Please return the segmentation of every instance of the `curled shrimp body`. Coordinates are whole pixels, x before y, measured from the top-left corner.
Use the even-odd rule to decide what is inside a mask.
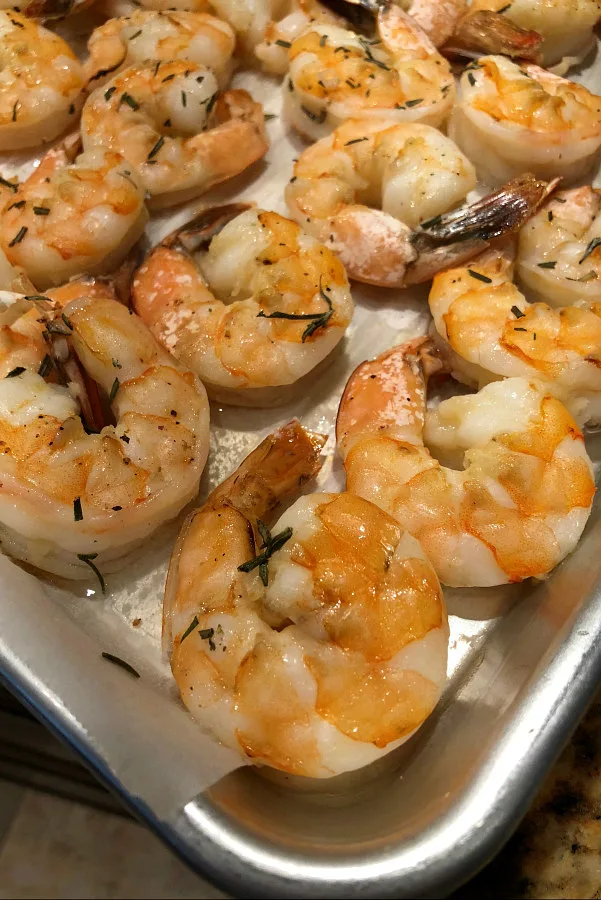
[[[428,299],[436,330],[443,342],[443,355],[448,355],[453,375],[476,388],[500,377],[521,376],[543,382],[545,389],[563,401],[579,422],[601,422],[601,303],[597,302],[586,308],[569,306],[555,309],[542,302],[530,304],[512,282],[514,252],[508,247],[503,250],[488,251],[466,267],[452,269],[435,277]]]
[[[373,502],[391,514],[419,540],[443,583],[453,586],[489,586],[547,575],[576,545],[589,515],[595,489],[591,464],[585,449],[582,434],[565,407],[536,383],[526,378],[510,378],[486,385],[475,395],[451,397],[425,418],[427,374],[437,367],[427,338],[396,347],[357,368],[349,380],[340,405],[336,432],[347,472],[347,489]],[[445,468],[424,446],[424,439],[456,468]]]
[[[594,46],[594,27],[601,17],[601,3],[597,0],[514,0],[509,4],[502,0],[471,0],[471,11],[488,10],[499,12],[522,28],[531,29],[539,33],[543,37],[542,49],[543,53],[542,64],[547,67],[560,63],[566,57],[570,63],[581,61]]]
[[[371,40],[335,25],[314,24],[293,42],[289,52],[290,68],[284,86],[284,108],[291,124],[302,134],[314,141],[322,138],[349,118],[371,119],[385,114],[391,122],[422,122],[435,126],[441,125],[450,113],[455,97],[455,87],[449,65],[437,52],[424,32],[398,7],[390,4],[378,16],[378,39]]]
[[[489,239],[516,230],[538,207],[549,191],[549,185],[526,174],[466,208],[442,216],[442,212],[457,204],[475,184],[474,168],[452,141],[433,128],[419,124],[395,124],[385,118],[367,123],[363,120],[349,121],[302,153],[285,193],[290,210],[300,223],[339,255],[351,277],[372,284],[399,288],[429,280],[436,272],[470,258],[485,248]]]
[[[342,28],[348,28],[349,24],[343,17],[336,14],[317,0],[293,0],[282,12],[282,17],[277,20],[270,20],[265,26],[261,41],[255,47],[254,52],[264,69],[275,74],[285,74],[289,67],[289,55],[288,51],[293,41],[297,39],[305,30],[315,23],[335,25]]]
[[[467,68],[461,78],[461,97],[453,112],[449,128],[450,135],[475,164],[479,177],[494,184],[512,177],[526,168],[541,178],[563,177],[564,182],[574,181],[588,172],[598,159],[601,146],[601,98],[580,85],[531,64],[521,66],[502,56],[487,56]]]
[[[470,162],[449,139],[430,126],[414,123],[397,123],[387,117],[375,121],[351,120],[303,152],[294,167],[294,176],[286,189],[285,196],[292,215],[306,230],[325,243],[338,254],[352,278],[382,285],[402,285],[409,267],[418,254],[411,240],[414,230],[421,221],[433,218],[459,204],[476,184],[475,172]]]
[[[43,290],[51,285],[57,285],[82,272],[94,273],[113,270],[122,260],[143,232],[148,216],[144,201],[144,189],[131,165],[116,152],[92,149],[74,159],[76,148],[63,145],[48,152],[32,175],[15,190],[3,188],[4,205],[0,213],[0,245],[10,263],[24,269],[38,289]]]
[[[76,122],[78,112],[83,102],[84,77],[82,68],[75,55],[66,42],[34,21],[15,11],[0,10],[0,151],[13,150],[31,147],[53,140]]]
[[[273,212],[254,209],[237,214],[238,208],[233,209],[234,218],[212,239],[206,250],[195,259],[186,248],[187,240],[202,242],[209,213],[190,223],[151,252],[134,277],[132,292],[135,308],[159,340],[174,355],[198,374],[213,398],[245,405],[272,405],[290,399],[283,387],[295,385],[325,360],[341,340],[353,315],[353,303],[343,266],[333,253],[301,230],[297,224]]]
[[[0,530],[4,551],[43,570],[71,578],[88,578],[91,560],[100,572],[115,567],[118,561],[163,522],[173,518],[196,493],[208,449],[208,405],[205,390],[194,375],[180,367],[159,346],[142,322],[117,301],[98,296],[75,300],[53,315],[50,302],[37,298],[33,301],[40,309],[37,320],[25,312],[26,322],[12,321],[11,329],[13,340],[26,328],[32,355],[0,381]],[[107,397],[116,424],[102,427],[101,396]],[[40,365],[35,355],[35,334],[31,330],[36,324],[47,351]]]
[[[585,302],[601,302],[601,191],[588,185],[556,193],[520,231],[518,241],[517,274],[519,281],[528,289],[529,295],[555,306],[564,306]]]
[[[253,761],[296,775],[328,777],[367,765],[406,741],[434,709],[446,678],[448,627],[439,583],[419,544],[388,515],[374,505],[351,494],[315,494],[298,499],[268,533],[267,526],[276,502],[291,494],[317,467],[314,460],[321,443],[292,422],[265,440],[186,523],[173,554],[164,601],[164,638],[172,652],[171,666],[183,700],[189,711],[222,741]],[[267,560],[262,566],[249,562],[262,556]]]
[[[220,94],[215,76],[205,67],[183,59],[165,63],[149,62],[128,68],[92,93],[85,104],[82,115],[82,137],[84,149],[100,148],[123,154],[133,165],[154,206],[165,206],[185,201],[238,174],[263,156],[267,150],[263,109],[245,90],[231,90]]]
[[[94,30],[88,42],[89,57],[85,65],[87,81],[94,87],[102,83],[116,71],[150,59],[164,61],[179,59],[189,60],[211,69],[217,79],[219,86],[223,88],[227,82],[232,70],[231,60],[235,49],[235,34],[227,23],[213,16],[201,13],[170,11],[157,11],[138,9],[130,15],[111,19]]]

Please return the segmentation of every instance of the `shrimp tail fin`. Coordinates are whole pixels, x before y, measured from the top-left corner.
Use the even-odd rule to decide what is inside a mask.
[[[483,55],[500,54],[514,58],[540,63],[542,59],[542,36],[536,31],[523,29],[501,14],[488,10],[470,12],[459,22],[454,33],[442,51],[446,55],[476,59]]]
[[[344,459],[358,440],[369,435],[381,437],[390,436],[398,440],[410,443],[417,441],[424,425],[426,386],[428,379],[445,367],[433,341],[427,337],[421,337],[392,348],[374,359],[360,364],[350,376],[340,402],[336,424],[336,439],[341,453]]]
[[[185,224],[172,232],[160,242],[162,247],[183,249],[191,254],[205,248],[215,236],[231,221],[243,212],[251,208],[253,204],[241,203],[235,203],[205,209]]]
[[[482,199],[468,206],[425,222],[414,235],[412,241],[417,257],[408,270],[405,279],[406,284],[422,283],[444,269],[460,264],[486,249],[488,242],[498,237],[511,235],[520,229],[537,210],[559,183],[559,178],[547,183],[527,173],[508,182]]]
[[[225,504],[233,506],[255,523],[257,519],[269,520],[279,505],[319,472],[323,463],[321,451],[326,441],[326,436],[305,430],[296,419],[271,434],[245,459],[234,473],[212,492],[205,505],[213,507]]]

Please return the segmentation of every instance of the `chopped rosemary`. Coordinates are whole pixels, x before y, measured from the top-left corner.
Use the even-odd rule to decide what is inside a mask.
[[[523,332],[527,332],[527,329],[522,327],[515,326],[513,330],[516,331]]]
[[[419,104],[423,102],[423,98],[417,98],[419,99],[415,99],[406,101],[405,105],[410,108]]]
[[[215,630],[211,627],[199,630],[199,634],[200,638],[204,640],[208,640],[210,650],[213,651],[217,648],[213,639],[215,632]]]
[[[182,636],[180,640],[180,645],[186,639],[199,624],[198,617],[195,615],[190,624]]]
[[[326,45],[327,41],[327,35],[325,34],[320,37],[319,46],[323,48]]]
[[[488,284],[492,283],[492,279],[474,270],[468,268],[468,274],[475,279]]]
[[[106,594],[106,587],[104,579],[101,573],[93,561],[98,557],[98,553],[91,553],[89,554],[77,554],[77,558],[90,567],[98,579],[103,594]]]
[[[15,101],[15,102],[12,109],[12,120],[14,123],[17,119],[17,111],[19,103],[19,101]]]
[[[38,374],[42,377],[46,377],[50,372],[53,366],[53,361],[51,355],[46,354],[40,365],[38,370]]]
[[[554,211],[550,210],[548,212],[548,221],[551,222],[553,221],[553,212]]]
[[[109,403],[112,403],[119,389],[120,385],[119,379],[115,378],[110,391],[109,396]]]
[[[218,92],[216,92],[209,98],[208,102],[204,101],[202,102],[204,103],[206,102],[206,112],[207,116],[210,114],[216,102],[218,96]]]
[[[172,119],[168,118],[164,121],[163,126],[163,127],[170,128],[171,126],[171,120]]]
[[[422,229],[427,229],[437,225],[442,221],[442,215],[440,214],[419,224]]]
[[[579,261],[579,265],[586,260],[597,247],[601,245],[601,238],[596,237],[591,240],[587,246],[583,255]]]
[[[597,272],[591,271],[586,274],[578,278],[571,278],[566,276],[566,280],[569,280],[575,282],[581,283],[585,283],[597,279]]]
[[[367,60],[372,63],[386,71],[390,71],[390,67],[384,63],[373,56],[370,46],[370,42],[366,38],[359,37],[359,42],[363,48],[366,54]]]
[[[511,8],[512,3],[508,3],[505,5],[497,11],[499,15],[505,12]]]
[[[95,73],[90,79],[90,81],[96,80],[114,72],[121,66],[124,61],[124,57],[122,57],[117,63],[112,66],[105,69],[102,69]],[[105,97],[106,99],[106,92]]]
[[[122,365],[114,358],[112,358],[112,363],[113,367],[120,369],[122,368]]]
[[[162,83],[167,82],[174,79],[175,77],[175,73],[173,73],[167,76],[162,79]]]
[[[103,651],[101,655],[105,659],[117,665],[122,668],[130,674],[136,678],[140,678],[140,674],[138,673],[136,669],[127,662],[119,657],[113,654]]]
[[[278,311],[266,315],[262,310],[256,316],[271,319],[302,320],[310,320],[302,335],[301,340],[302,343],[317,330],[326,326],[333,314],[333,309],[331,301],[328,296],[324,293],[320,280],[319,292],[322,299],[326,302],[328,309],[322,313],[294,314]]]
[[[139,104],[129,93],[125,92],[121,96],[119,103],[119,107],[124,103],[128,105],[132,110],[137,111],[139,108]]]
[[[345,142],[344,146],[349,146],[360,142],[367,141],[369,137],[361,137],[359,138],[353,139],[349,141]]]
[[[517,320],[525,316],[525,314],[516,306],[514,304],[511,308],[511,311]]]
[[[83,515],[81,501],[80,497],[76,497],[73,502],[74,514],[74,520],[77,522],[83,520]]]
[[[275,44],[279,46],[287,49],[291,47],[291,42],[285,40],[279,39],[275,40]]]
[[[34,214],[44,216],[49,215],[50,211],[51,210],[47,207],[34,206],[33,209]]]
[[[325,121],[327,114],[326,110],[323,108],[319,114],[313,112],[313,111],[302,105],[301,104],[301,109],[304,114],[311,120],[317,123],[317,124],[321,124]]]
[[[0,185],[1,185],[15,192],[18,190],[18,184],[15,184],[2,177],[0,177]]]
[[[156,142],[150,151],[147,156],[147,161],[151,160],[155,156],[156,156],[161,149],[165,142],[165,139],[162,135]]]
[[[260,576],[264,586],[268,586],[268,563],[273,554],[283,547],[283,546],[291,537],[294,530],[290,527],[286,528],[279,535],[272,536],[268,528],[261,520],[257,520],[257,526],[263,543],[259,549],[263,551],[253,558],[238,566],[238,570],[244,572],[249,572],[258,567]]]
[[[25,367],[21,366],[17,366],[8,373],[5,377],[7,378],[11,378],[16,377],[20,375],[25,371]]]
[[[557,262],[558,261],[555,260],[551,261],[546,261],[538,264],[536,265],[540,268],[547,269],[554,269],[556,266]]]
[[[471,71],[467,73],[468,80],[471,86],[475,86],[476,82],[475,76],[473,75]]]
[[[107,90],[104,95],[104,97],[106,101],[110,100],[110,99],[117,89],[116,86],[112,86],[107,89]]]
[[[28,230],[27,226],[22,226],[17,233],[13,239],[9,242],[8,247],[12,247],[21,242],[25,236]]]
[[[187,95],[185,91],[181,91],[181,102],[184,109],[187,105]]]
[[[264,119],[265,121],[269,121],[277,118],[277,115],[272,113],[265,113],[264,115]]]
[[[132,41],[135,40],[141,33],[142,35],[142,29],[140,29],[128,39],[130,40],[128,41]]]
[[[21,200],[13,203],[8,207],[8,210],[15,208],[20,209],[24,207],[26,203],[26,201],[25,200]]]

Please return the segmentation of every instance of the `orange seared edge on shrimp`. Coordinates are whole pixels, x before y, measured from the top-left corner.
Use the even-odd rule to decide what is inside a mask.
[[[399,346],[358,367],[349,380],[340,405],[336,435],[344,458],[348,489],[378,504],[418,538],[443,583],[453,586],[487,586],[547,575],[577,544],[588,518],[595,489],[591,467],[581,432],[566,408],[537,382],[519,376],[488,384],[476,394],[449,398],[427,414],[425,406],[428,374],[441,368],[430,341],[422,338]],[[424,441],[454,468],[443,466],[424,445]]]
[[[328,777],[369,764],[407,740],[434,709],[445,681],[448,638],[447,619],[439,583],[418,542],[387,514],[372,504],[352,494],[313,494],[299,498],[269,531],[276,504],[292,494],[319,468],[318,454],[325,438],[308,433],[292,422],[268,437],[189,519],[180,536],[172,558],[164,604],[164,639],[172,653],[171,666],[183,700],[191,713],[225,743],[253,761],[297,775]]]

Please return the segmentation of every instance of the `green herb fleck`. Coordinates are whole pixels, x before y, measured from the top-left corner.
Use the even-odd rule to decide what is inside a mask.
[[[556,266],[557,262],[558,261],[555,260],[551,261],[547,261],[537,264],[538,267],[544,269],[554,269]]]
[[[180,640],[180,645],[186,639],[199,624],[198,618],[196,614],[188,627],[182,636]]]
[[[516,306],[514,304],[511,308],[511,311],[517,320],[525,316],[525,314]]]
[[[586,260],[597,247],[601,245],[601,238],[595,236],[588,244],[583,255],[579,261],[579,265]]]
[[[98,557],[98,553],[91,553],[89,554],[77,554],[77,558],[90,567],[98,579],[103,594],[106,594],[106,587],[104,579],[101,573],[93,561]]]
[[[105,659],[117,665],[122,668],[130,674],[136,678],[140,678],[140,674],[138,673],[136,669],[127,662],[119,657],[113,654],[103,651],[101,655]]]
[[[105,100],[108,102],[117,89],[116,86],[112,86],[107,89],[107,90],[104,95]]]
[[[21,366],[18,366],[11,370],[5,377],[7,378],[11,378],[16,377],[20,375],[25,371],[25,367]]]
[[[257,520],[257,526],[263,542],[259,549],[263,551],[253,558],[238,566],[238,570],[244,572],[249,572],[258,567],[260,576],[264,585],[268,586],[268,563],[273,554],[279,550],[292,536],[293,530],[290,526],[276,536],[272,536],[268,528],[261,520]]]
[[[76,497],[73,502],[74,514],[74,520],[77,522],[83,520],[83,515],[81,501],[80,497]]]
[[[9,189],[15,193],[18,189],[18,184],[15,184],[2,177],[0,177],[0,185],[1,185]]]
[[[165,139],[162,135],[156,142],[148,154],[147,161],[149,161],[155,157],[161,149],[165,142]]]
[[[132,110],[137,111],[139,108],[139,104],[129,93],[125,92],[121,96],[119,103],[119,107],[124,103],[129,106]]]
[[[287,49],[291,47],[291,42],[285,40],[279,39],[275,40],[275,44],[279,46]]]
[[[17,233],[14,238],[10,241],[8,247],[12,247],[21,242],[25,236],[28,230],[27,226],[22,226]]]
[[[349,141],[345,142],[344,146],[348,146],[359,143],[360,142],[367,141],[369,137],[362,137],[354,139],[353,139]]]
[[[44,216],[49,215],[50,211],[51,210],[47,207],[34,206],[33,209],[34,214]]]
[[[492,283],[492,279],[480,273],[468,268],[467,270],[469,275],[477,280],[488,284]]]
[[[109,403],[112,403],[119,389],[120,385],[119,379],[115,378],[110,391],[109,396]]]

